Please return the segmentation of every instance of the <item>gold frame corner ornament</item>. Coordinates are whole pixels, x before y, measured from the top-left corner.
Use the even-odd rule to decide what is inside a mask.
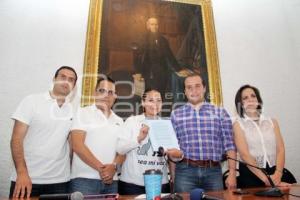
[[[83,72],[82,88],[81,105],[82,106],[90,105],[94,102],[93,93],[96,83],[98,76],[99,49],[100,44],[101,24],[103,4],[103,0],[90,0],[89,14],[87,31],[85,53]],[[164,0],[173,2],[193,4],[201,6],[202,12],[204,35],[206,56],[207,60],[207,66],[209,83],[209,87],[210,99],[213,104],[218,105],[222,105],[222,93],[220,72],[219,67],[217,46],[216,39],[216,35],[214,25],[212,5],[211,0]]]

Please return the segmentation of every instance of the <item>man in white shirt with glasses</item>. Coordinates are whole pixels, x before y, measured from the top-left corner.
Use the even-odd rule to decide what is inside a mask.
[[[72,125],[71,132],[72,145],[74,153],[72,165],[71,182],[71,192],[79,191],[85,194],[99,194],[116,193],[118,192],[117,173],[117,166],[121,164],[123,160],[123,157],[117,154],[116,149],[117,139],[120,132],[120,127],[123,123],[122,119],[114,113],[111,109],[117,97],[115,90],[115,81],[108,77],[98,79],[94,93],[95,99],[95,104],[83,108],[79,108]]]

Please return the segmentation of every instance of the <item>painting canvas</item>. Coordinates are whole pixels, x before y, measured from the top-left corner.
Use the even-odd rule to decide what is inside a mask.
[[[92,0],[91,2],[85,60],[82,104],[87,105],[93,102],[92,92],[97,79],[101,76],[108,76],[116,81],[118,99],[114,106],[114,111],[125,118],[131,115],[135,115],[141,113],[141,96],[146,88],[157,89],[161,94],[164,101],[162,116],[168,116],[173,109],[185,103],[183,82],[185,77],[193,73],[200,73],[207,84],[206,100],[216,104],[221,104],[221,93],[217,53],[211,6],[211,2],[202,0],[190,1],[133,0]]]

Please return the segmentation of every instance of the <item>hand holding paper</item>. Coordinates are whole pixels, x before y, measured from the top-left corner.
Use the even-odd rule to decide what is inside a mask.
[[[138,142],[139,143],[140,143],[145,139],[148,134],[149,130],[149,127],[148,126],[143,124],[141,130],[140,128],[140,132],[137,138]]]
[[[153,149],[154,151],[158,151],[159,146],[164,148],[164,150],[171,149],[173,148],[178,150],[179,148],[178,141],[174,130],[170,120],[147,120],[147,124],[149,127],[149,135]]]

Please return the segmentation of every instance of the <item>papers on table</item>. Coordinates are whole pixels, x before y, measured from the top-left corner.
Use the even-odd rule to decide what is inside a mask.
[[[178,141],[174,130],[172,124],[170,120],[160,119],[162,120],[147,120],[146,123],[150,128],[149,131],[149,135],[150,139],[153,149],[153,151],[158,151],[159,147],[163,147],[165,151],[166,150],[172,148],[180,149],[179,148]]]

